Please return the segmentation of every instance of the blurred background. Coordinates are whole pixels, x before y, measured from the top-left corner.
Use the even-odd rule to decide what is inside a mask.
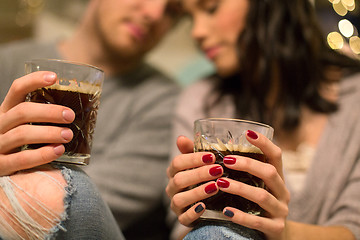
[[[88,1],[89,0],[0,0],[0,44],[29,38],[33,38],[42,41],[52,40],[66,37],[71,34],[79,19]],[[197,50],[189,36],[190,24],[187,20],[183,20],[163,41],[147,58],[147,61],[156,66],[185,86],[199,78],[212,72],[213,69],[211,65]],[[343,51],[360,59],[360,5],[359,0],[313,0],[328,43],[331,48]]]

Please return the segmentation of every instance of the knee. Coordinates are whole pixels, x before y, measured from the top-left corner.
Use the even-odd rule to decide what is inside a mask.
[[[41,168],[19,172],[7,178],[7,185],[6,189],[2,188],[0,192],[1,206],[7,210],[0,213],[0,218],[6,221],[9,228],[7,232],[16,232],[20,237],[28,236],[32,234],[39,234],[39,230],[45,236],[50,230],[53,227],[61,221],[61,217],[65,211],[64,200],[66,193],[65,188],[67,184],[60,171],[49,167],[43,167]]]

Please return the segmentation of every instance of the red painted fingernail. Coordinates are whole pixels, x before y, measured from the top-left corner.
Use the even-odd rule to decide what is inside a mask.
[[[230,184],[227,180],[222,179],[218,179],[216,182],[217,186],[221,188],[228,188]]]
[[[205,187],[205,192],[208,194],[210,194],[216,191],[217,191],[217,187],[215,183],[213,183]]]
[[[258,136],[254,131],[248,130],[247,132],[247,136],[248,136],[253,139],[255,140],[259,137]]]
[[[213,161],[213,155],[211,154],[207,154],[202,156],[202,161],[207,164],[210,163],[214,162]]]
[[[226,164],[232,165],[236,163],[236,158],[232,157],[227,157],[227,156],[223,158],[223,163]]]
[[[221,175],[222,173],[222,167],[220,166],[215,166],[217,167],[212,167],[209,171],[210,175],[215,176]]]

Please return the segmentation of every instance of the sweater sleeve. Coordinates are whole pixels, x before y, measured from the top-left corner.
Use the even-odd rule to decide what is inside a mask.
[[[327,167],[333,169],[331,177],[328,181],[332,183],[328,185],[326,193],[327,197],[322,205],[322,209],[328,209],[327,214],[320,215],[320,220],[324,225],[333,226],[345,226],[352,232],[357,240],[360,240],[360,146],[360,110],[357,106],[360,100],[360,74],[358,74],[347,80],[343,89],[344,95],[337,120],[338,128],[331,129],[333,139],[336,144],[328,145],[327,152],[329,158],[326,159]],[[333,154],[335,159],[333,165],[331,158]]]
[[[334,174],[340,175],[346,175],[342,179],[344,180],[337,183],[334,183],[333,188],[338,189],[338,194],[334,195],[328,194],[335,197],[332,200],[333,204],[329,210],[329,218],[324,223],[324,225],[341,226],[345,226],[353,233],[357,240],[360,240],[360,150],[359,146],[360,140],[360,125],[359,118],[360,116],[359,111],[352,111],[352,113],[347,114],[347,118],[353,119],[353,124],[346,124],[351,137],[347,139],[343,136],[342,141],[346,142],[341,158],[342,160],[342,166],[337,166],[338,172],[335,170]],[[328,190],[331,191],[331,186]],[[326,206],[325,202],[324,206]]]
[[[360,186],[360,157],[358,156],[352,172],[349,178],[349,180],[333,207],[332,212],[332,216],[323,224],[329,226],[343,226],[348,228],[354,235],[357,240],[360,240]],[[360,132],[360,128],[358,131]]]

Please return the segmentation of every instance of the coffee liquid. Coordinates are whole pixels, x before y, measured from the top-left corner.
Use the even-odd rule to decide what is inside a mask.
[[[27,101],[41,103],[62,105],[71,108],[75,113],[75,120],[70,124],[61,124],[39,123],[32,123],[32,124],[57,126],[69,128],[73,131],[73,138],[69,143],[65,144],[65,154],[70,155],[75,155],[85,156],[90,155],[90,153],[92,142],[92,133],[94,131],[99,103],[100,91],[78,92],[70,88],[56,87],[58,88],[44,88],[38,89],[27,96]],[[34,149],[45,145],[43,144],[32,144],[27,147]]]
[[[251,152],[229,151],[230,150],[223,151],[212,149],[197,149],[198,152],[203,151],[211,152],[215,154],[216,158],[216,163],[221,165],[224,170],[222,177],[226,177],[253,186],[257,187],[264,188],[264,183],[261,179],[250,174],[246,172],[239,171],[230,169],[224,166],[223,161],[223,157],[227,155],[238,155],[255,159],[262,162],[266,162],[266,158],[263,153],[255,152]],[[206,209],[211,210],[218,211],[222,212],[225,207],[233,207],[245,212],[256,215],[261,215],[263,212],[262,208],[257,204],[242,197],[220,191],[215,195],[203,200],[206,206]]]

